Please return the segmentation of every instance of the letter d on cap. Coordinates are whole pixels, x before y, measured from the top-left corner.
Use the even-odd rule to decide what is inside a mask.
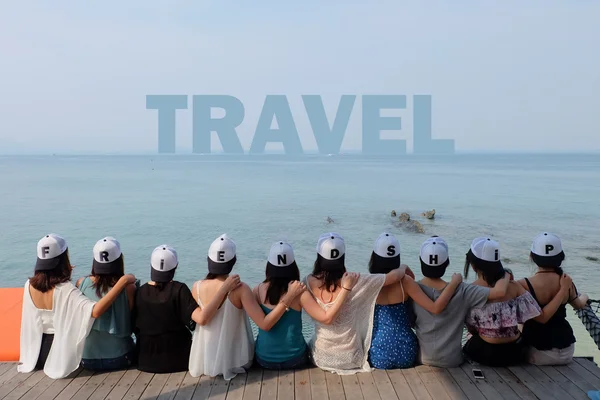
[[[340,253],[338,249],[332,249],[330,253],[331,255],[331,259],[336,259],[338,257]]]

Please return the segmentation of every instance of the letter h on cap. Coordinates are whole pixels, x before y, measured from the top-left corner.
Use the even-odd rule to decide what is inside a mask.
[[[430,254],[429,259],[429,264],[438,264],[438,255],[436,254],[437,255]]]

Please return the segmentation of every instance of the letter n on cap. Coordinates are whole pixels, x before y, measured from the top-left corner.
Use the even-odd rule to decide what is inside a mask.
[[[287,255],[285,254],[279,254],[278,253],[277,258],[278,265],[287,264]]]

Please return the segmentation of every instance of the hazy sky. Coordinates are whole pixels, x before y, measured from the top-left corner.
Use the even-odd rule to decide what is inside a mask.
[[[244,149],[248,151],[266,94],[287,94],[304,150],[317,148],[300,96],[304,94],[322,94],[331,123],[341,94],[404,94],[409,96],[408,110],[384,111],[382,115],[403,117],[403,130],[383,133],[381,137],[407,139],[409,153],[412,149],[411,95],[431,93],[433,101],[433,138],[455,139],[456,151],[600,151],[600,2],[591,0],[571,1],[536,0],[526,1],[446,1],[410,2],[394,0],[263,1],[141,0],[91,2],[78,0],[44,2],[23,0],[3,2],[0,13],[0,153],[132,153],[157,151],[157,111],[145,109],[147,94],[182,94],[191,96],[195,94],[230,94],[243,101],[247,117],[237,130]],[[192,110],[177,111],[177,144],[183,154],[192,150]],[[342,147],[346,150],[361,148],[361,102],[358,96]],[[221,146],[213,139],[215,150]]]

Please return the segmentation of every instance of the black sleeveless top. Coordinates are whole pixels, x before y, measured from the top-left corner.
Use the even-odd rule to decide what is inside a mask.
[[[555,314],[550,318],[546,324],[543,324],[531,319],[525,322],[523,329],[523,339],[531,346],[542,351],[554,349],[564,349],[576,342],[572,328],[566,318],[566,304],[561,304]],[[545,305],[539,303],[532,285],[526,277],[525,279],[531,294],[542,309]]]

